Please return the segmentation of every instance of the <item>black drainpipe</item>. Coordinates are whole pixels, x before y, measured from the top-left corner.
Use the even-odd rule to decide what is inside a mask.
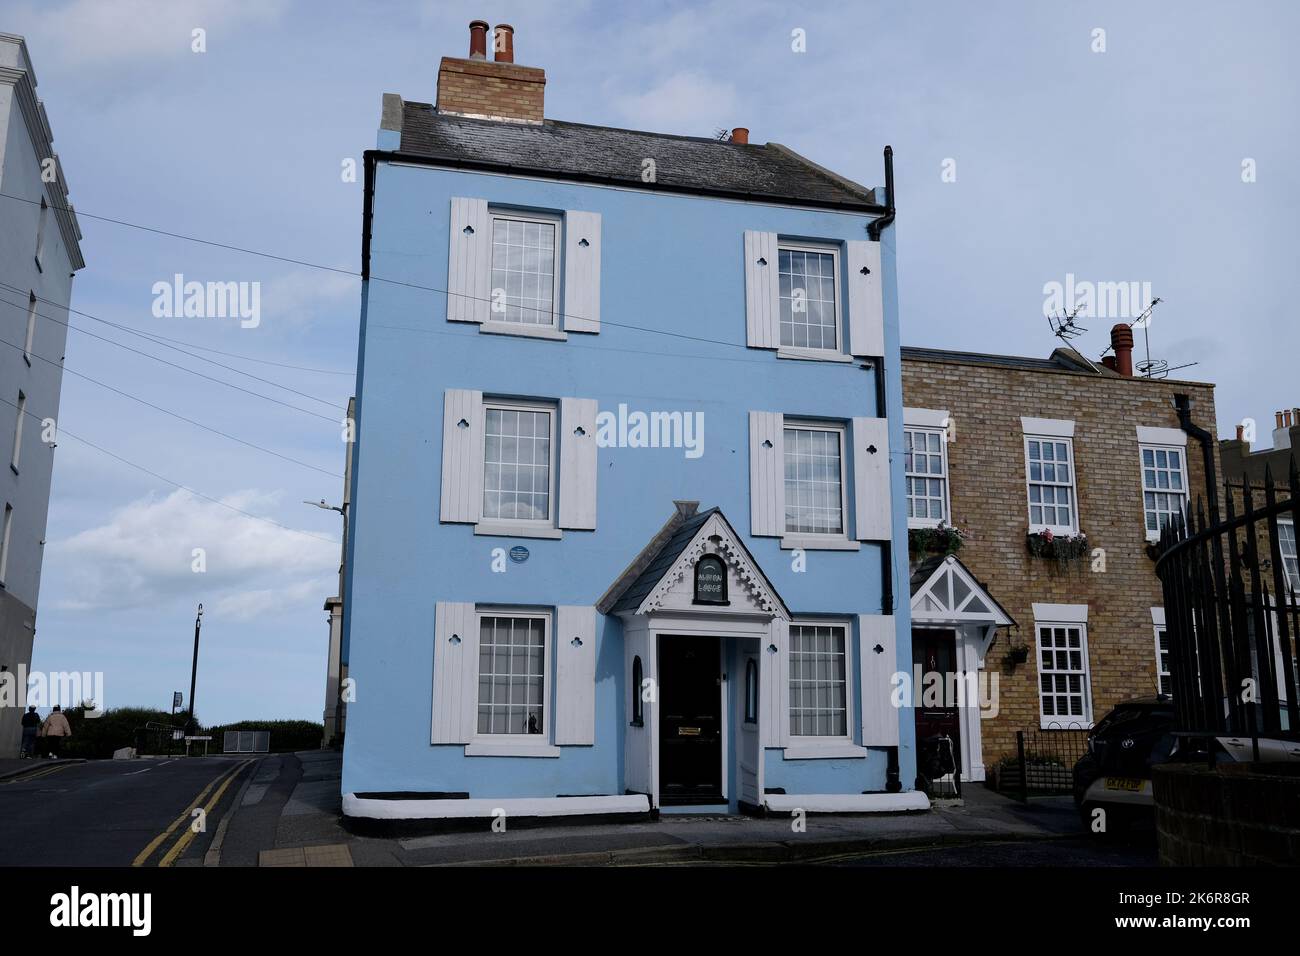
[[[887,145],[884,150],[886,212],[869,223],[867,228],[870,239],[875,242],[879,242],[884,229],[894,222],[895,216],[895,199],[892,146]],[[892,542],[884,542],[882,546],[882,614],[894,615],[894,584]],[[899,748],[895,746],[887,749],[886,792],[897,793],[903,788],[900,779]],[[888,418],[887,410],[884,357],[874,362],[877,417]]]
[[[1191,437],[1200,442],[1203,451],[1207,498],[1211,523],[1217,525],[1220,520],[1219,502],[1217,488],[1217,471],[1214,459],[1215,436],[1192,422],[1190,397],[1186,394],[1175,394],[1174,402],[1181,429]]]

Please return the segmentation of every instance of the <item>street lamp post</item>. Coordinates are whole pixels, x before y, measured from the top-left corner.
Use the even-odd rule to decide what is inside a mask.
[[[194,719],[194,711],[197,669],[197,662],[203,606],[199,603],[195,623],[189,708],[185,731],[187,736],[194,736],[197,730]]]

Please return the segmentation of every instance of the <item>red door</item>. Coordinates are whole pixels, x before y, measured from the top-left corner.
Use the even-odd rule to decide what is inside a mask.
[[[945,775],[953,767],[960,768],[960,717],[953,694],[956,670],[955,632],[950,630],[918,629],[913,631],[913,662],[920,672],[920,683],[914,692],[917,705],[915,711],[918,772],[932,779]],[[941,741],[946,736],[951,743]]]

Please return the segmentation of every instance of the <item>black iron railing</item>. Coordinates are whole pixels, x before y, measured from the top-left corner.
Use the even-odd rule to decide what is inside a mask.
[[[1296,566],[1295,533],[1300,526],[1300,475],[1293,455],[1287,482],[1276,482],[1269,471],[1260,485],[1246,480],[1225,485],[1225,514],[1221,517],[1213,499],[1209,518],[1200,500],[1162,533],[1156,567],[1163,588],[1172,686],[1179,733],[1202,737],[1251,737],[1256,760],[1259,756],[1258,739],[1300,740],[1300,686],[1297,682],[1296,644],[1300,626],[1300,573]]]

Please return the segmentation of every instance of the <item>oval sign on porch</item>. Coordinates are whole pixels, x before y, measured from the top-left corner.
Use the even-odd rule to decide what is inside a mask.
[[[696,562],[694,582],[694,604],[728,604],[727,595],[727,577],[725,564],[721,558],[715,555],[704,555]]]

